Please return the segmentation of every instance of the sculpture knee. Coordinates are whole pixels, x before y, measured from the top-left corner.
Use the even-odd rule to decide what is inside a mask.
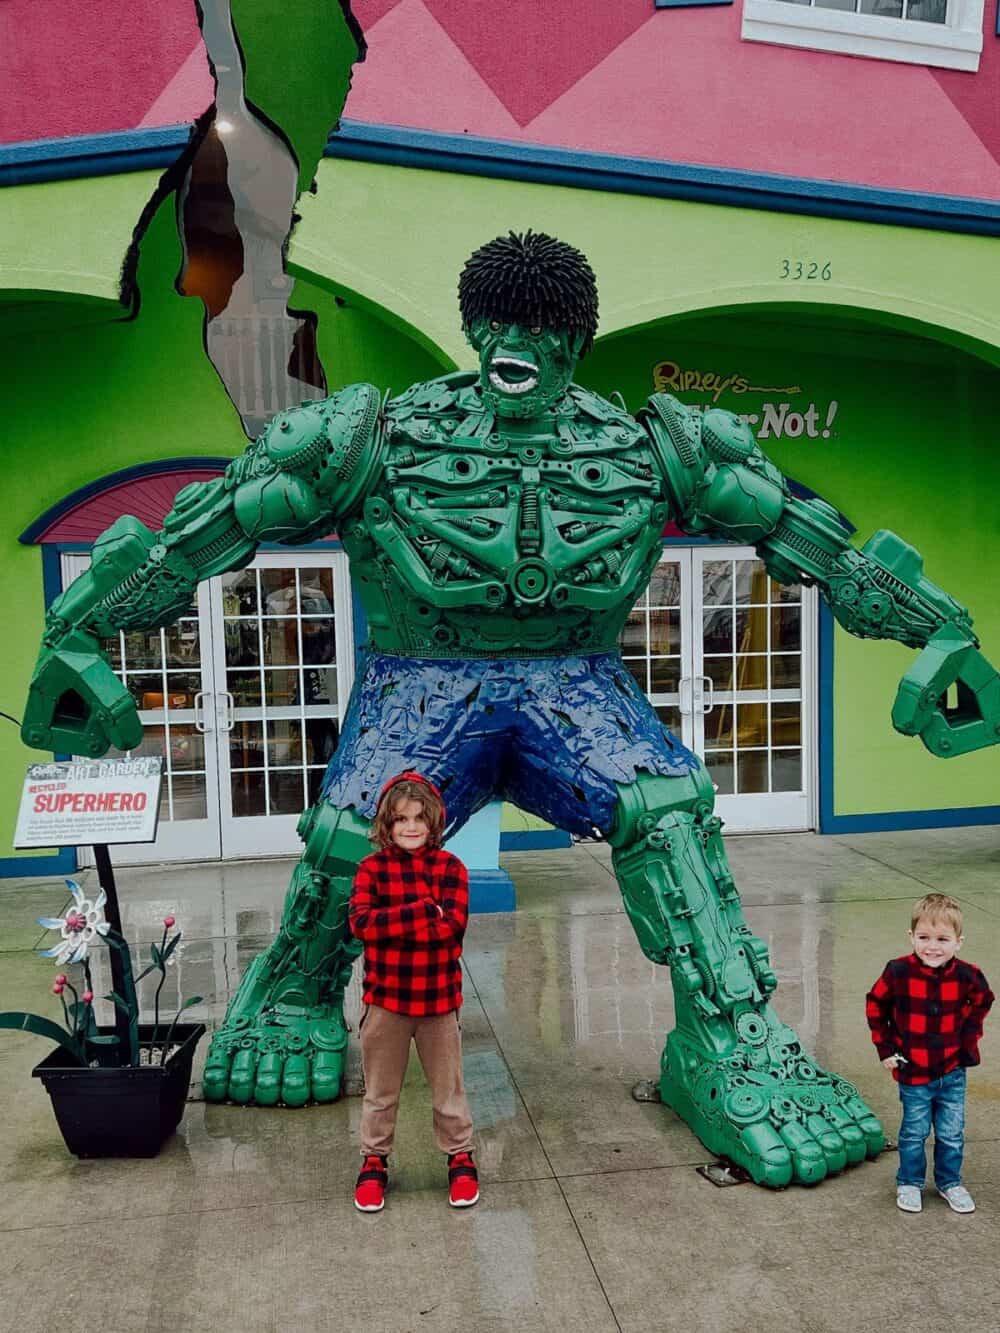
[[[714,786],[704,765],[699,762],[696,768],[681,776],[661,776],[639,771],[633,784],[618,784],[618,801],[613,825],[607,836],[610,844],[614,849],[624,848],[646,836],[662,816],[674,812],[684,812],[703,826],[714,820]]]
[[[305,843],[303,854],[293,873],[283,921],[284,929],[294,938],[311,936],[319,922],[338,933],[346,928],[346,918],[351,886],[359,861],[372,850],[367,835],[370,823],[351,809],[339,810],[329,804],[321,802],[305,811],[299,822],[297,831]]]

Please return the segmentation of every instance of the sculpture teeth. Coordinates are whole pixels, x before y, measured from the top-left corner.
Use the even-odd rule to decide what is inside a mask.
[[[523,394],[538,386],[538,368],[534,363],[513,357],[493,357],[489,377],[491,385],[496,389],[508,394]],[[517,380],[507,379],[504,373],[512,371],[516,374],[524,374],[525,378]]]

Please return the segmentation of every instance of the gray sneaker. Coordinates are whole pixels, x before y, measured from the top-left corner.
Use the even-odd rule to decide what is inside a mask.
[[[911,1213],[920,1213],[922,1209],[922,1202],[921,1191],[918,1187],[911,1185],[898,1185],[896,1199],[897,1207],[903,1211]]]
[[[975,1212],[975,1203],[967,1189],[962,1184],[956,1184],[938,1192],[954,1212],[963,1214]]]

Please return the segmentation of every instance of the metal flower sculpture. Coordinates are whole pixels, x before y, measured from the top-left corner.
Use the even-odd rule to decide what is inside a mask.
[[[172,1021],[161,1029],[160,1000],[168,965],[174,960],[182,932],[169,935],[176,922],[172,914],[164,918],[161,940],[150,944],[150,962],[140,971],[134,974],[128,942],[103,918],[106,895],[103,888],[92,901],[73,879],[66,882],[74,901],[63,917],[38,917],[43,928],[61,933],[59,943],[40,952],[41,956],[54,959],[59,967],[79,965],[83,972],[82,983],[76,987],[64,971],[57,974],[51,989],[63,1005],[64,1027],[40,1015],[21,1012],[0,1013],[0,1028],[27,1031],[59,1043],[79,1065],[116,1065],[163,1064],[168,1058],[180,1015],[203,999],[195,995],[180,1004]],[[122,955],[123,966],[121,986],[124,995],[113,990],[104,997],[126,1016],[127,1038],[100,1032],[93,1008],[95,996],[88,950],[101,941]],[[140,981],[155,970],[161,974],[154,995],[154,1019],[150,1038],[139,1041],[139,1006],[136,988]],[[73,999],[69,1003],[64,996],[67,990]]]
[[[66,883],[73,897],[73,906],[64,917],[39,917],[38,921],[46,930],[60,930],[61,941],[52,948],[42,951],[42,956],[54,958],[59,965],[82,963],[96,937],[107,937],[111,927],[104,917],[104,907],[107,900],[104,890],[92,901],[87,898],[77,882],[67,878]]]

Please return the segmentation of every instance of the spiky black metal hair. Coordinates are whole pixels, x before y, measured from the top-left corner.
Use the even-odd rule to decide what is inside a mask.
[[[549,235],[530,231],[498,237],[476,250],[465,264],[459,280],[459,302],[464,327],[469,328],[474,320],[484,318],[557,329],[584,335],[581,357],[591,349],[597,327],[598,303],[595,276],[583,252]]]

